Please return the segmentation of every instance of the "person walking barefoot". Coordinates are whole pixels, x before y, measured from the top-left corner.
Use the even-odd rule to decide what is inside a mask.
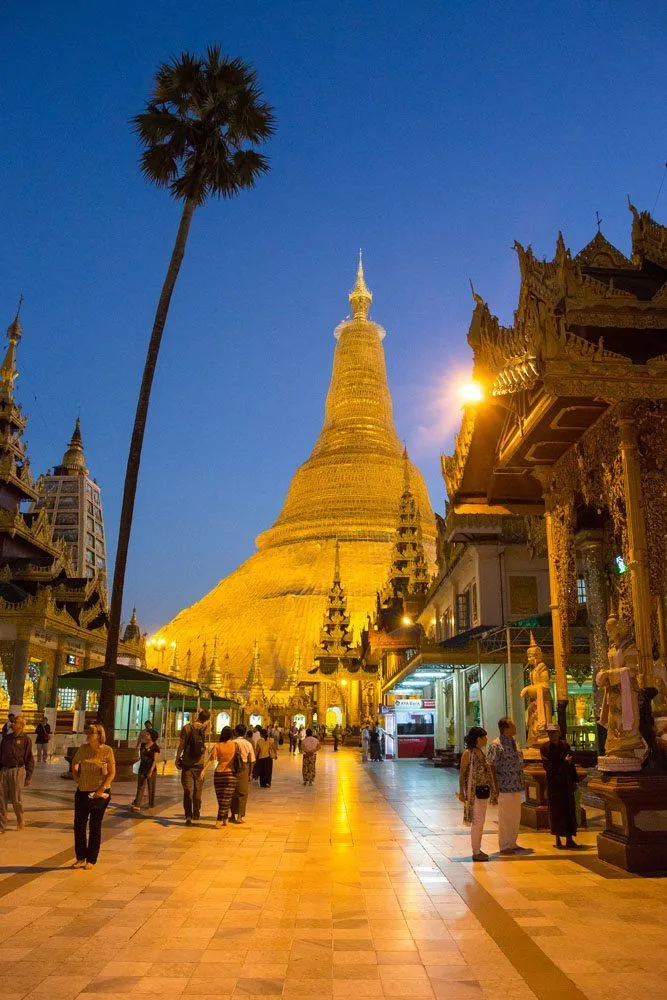
[[[304,785],[312,785],[316,774],[316,759],[319,748],[319,743],[313,734],[313,730],[309,728],[306,733],[301,743],[301,751],[303,756],[302,765],[302,775]]]
[[[577,823],[575,793],[578,779],[572,751],[569,745],[562,737],[558,723],[549,723],[546,727],[548,739],[540,745],[541,759],[547,776],[547,793],[551,834],[555,835],[555,848],[575,850],[581,847],[573,839],[577,832]],[[562,844],[562,837],[566,837],[566,844]]]
[[[230,804],[230,823],[244,824],[252,770],[255,762],[255,755],[252,743],[245,737],[246,729],[243,724],[236,725],[234,742],[238,747],[242,765],[237,776],[237,783]]]
[[[489,749],[488,758],[494,770],[498,792],[498,830],[500,854],[507,855],[525,851],[517,844],[517,840],[521,818],[521,806],[524,792],[523,757],[516,741],[516,728],[512,720],[505,717],[498,721],[499,735],[492,743]]]
[[[148,740],[141,743],[140,754],[140,761],[137,780],[137,788],[134,800],[131,807],[133,811],[139,811],[143,797],[144,789],[148,787],[148,812],[152,813],[155,801],[157,766],[159,760],[160,750],[158,743],[159,734],[155,729],[147,731]]]
[[[77,786],[74,805],[74,831],[76,860],[73,868],[93,869],[97,861],[101,843],[101,831],[103,819],[110,800],[110,790],[116,771],[113,749],[105,744],[105,729],[99,724],[93,723],[86,727],[87,742],[77,750],[72,762],[72,770]]]
[[[11,730],[3,734],[0,743],[0,833],[5,833],[7,829],[7,805],[10,801],[16,815],[18,831],[24,829],[25,825],[22,797],[22,789],[30,784],[35,764],[31,740],[25,733],[25,720],[21,714],[14,718]]]
[[[473,726],[466,735],[465,740],[466,749],[461,757],[459,798],[464,806],[464,822],[471,825],[472,861],[485,862],[489,860],[488,855],[481,850],[482,838],[487,807],[489,800],[493,804],[497,804],[498,796],[494,772],[486,757],[483,749],[487,742],[487,734],[484,728]]]
[[[237,785],[238,775],[243,765],[239,748],[237,744],[233,739],[233,732],[230,726],[225,726],[221,731],[218,743],[212,747],[208,763],[215,761],[216,767],[213,780],[218,806],[216,829],[227,825],[230,804]]]

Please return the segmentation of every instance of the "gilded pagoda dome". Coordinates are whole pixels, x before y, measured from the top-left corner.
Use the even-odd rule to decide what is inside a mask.
[[[296,642],[303,652],[307,667],[318,644],[335,546],[339,543],[351,630],[357,640],[389,571],[406,472],[403,447],[395,430],[383,348],[384,329],[368,317],[373,295],[366,285],[361,259],[355,284],[349,295],[351,315],[336,328],[332,376],[326,399],[323,425],[309,458],[295,472],[277,521],[257,538],[258,551],[193,606],[184,610],[159,633],[183,648],[191,648],[195,662],[207,634],[223,634],[230,654],[230,668],[239,682],[246,676],[258,642],[268,684],[280,685],[288,675]],[[426,486],[419,470],[408,461],[411,486],[420,515],[423,541],[430,572],[434,567],[436,525]]]
[[[350,293],[351,317],[337,327],[334,334],[336,340],[332,376],[326,400],[324,423],[309,459],[296,470],[281,512],[273,527],[259,536],[257,542],[259,549],[306,539],[319,540],[336,537],[341,541],[393,541],[397,507],[402,491],[404,473],[403,448],[393,424],[393,407],[388,385],[383,347],[384,329],[367,317],[373,296],[366,286],[361,258],[355,285]],[[411,476],[418,505],[423,512],[424,537],[428,543],[435,541],[435,526],[425,482],[416,467],[411,466]]]

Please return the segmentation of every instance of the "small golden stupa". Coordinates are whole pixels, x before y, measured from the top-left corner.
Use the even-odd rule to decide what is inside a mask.
[[[326,400],[324,424],[309,459],[294,474],[282,509],[274,525],[257,538],[258,551],[194,605],[182,611],[158,634],[177,643],[181,653],[191,650],[189,661],[197,664],[205,641],[216,636],[229,656],[230,669],[239,684],[246,675],[258,640],[265,681],[278,688],[292,669],[295,645],[300,648],[303,670],[309,669],[319,636],[325,599],[331,584],[331,569],[338,540],[341,578],[346,592],[355,641],[375,607],[376,592],[382,588],[390,568],[405,475],[403,448],[394,427],[383,349],[384,329],[368,318],[372,296],[366,284],[360,255],[356,284],[350,294],[351,316],[337,327],[333,371]],[[432,570],[435,547],[435,521],[426,487],[420,472],[410,464],[409,469],[412,490],[420,513],[424,545]]]

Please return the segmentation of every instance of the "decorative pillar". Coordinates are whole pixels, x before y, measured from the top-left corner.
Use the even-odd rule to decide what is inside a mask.
[[[14,654],[11,679],[9,685],[10,712],[17,714],[21,713],[24,697],[24,691],[29,661],[29,648],[32,629],[17,629],[17,634],[14,646]]]
[[[318,727],[326,726],[327,696],[327,682],[321,679],[318,684],[317,693],[317,715]]]
[[[635,640],[639,655],[638,670],[640,686],[644,689],[654,689],[651,632],[651,599],[647,558],[646,532],[640,467],[638,458],[634,416],[628,410],[620,412],[618,419],[628,542],[628,565],[630,577],[634,622]]]
[[[550,590],[550,606],[552,623],[554,659],[558,722],[564,739],[566,734],[566,712],[568,701],[567,674],[567,659],[569,652],[569,627],[566,616],[563,612],[565,601],[562,592],[562,583],[558,570],[558,565],[567,559],[567,553],[560,551],[564,539],[558,537],[554,523],[553,499],[551,493],[545,490],[544,496],[545,504],[545,522]]]
[[[349,683],[349,724],[352,726],[360,726],[360,681],[356,679],[351,679]]]
[[[594,682],[599,671],[607,667],[608,640],[606,632],[606,624],[608,611],[607,590],[602,558],[602,532],[598,530],[583,530],[576,535],[575,542],[581,557],[586,593],[591,665],[595,715],[597,721],[601,707],[598,687]],[[604,753],[606,730],[597,723],[598,748],[600,753]]]
[[[63,671],[65,660],[65,644],[63,639],[59,637],[57,643],[53,668],[53,672],[47,695],[47,707],[57,707],[57,700],[58,682],[64,671]]]

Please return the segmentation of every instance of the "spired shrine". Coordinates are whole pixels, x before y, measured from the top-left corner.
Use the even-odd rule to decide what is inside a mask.
[[[15,397],[14,385],[18,376],[17,349],[23,333],[18,312],[7,331],[8,346],[0,368],[0,721],[10,711],[23,714],[31,727],[39,711],[50,710],[53,724],[59,708],[71,728],[73,704],[62,704],[58,694],[59,680],[64,674],[103,663],[107,632],[106,564],[103,556],[98,564],[84,556],[97,550],[96,545],[105,552],[99,488],[88,478],[78,420],[61,466],[35,483],[23,439],[27,419]],[[145,644],[137,626],[135,632],[127,632],[119,652],[126,662],[141,664]]]
[[[276,524],[257,538],[258,551],[193,606],[181,612],[159,632],[160,640],[186,652],[182,674],[189,679],[201,656],[209,662],[203,645],[218,636],[226,653],[228,694],[235,691],[244,704],[246,715],[261,715],[265,721],[289,720],[296,713],[323,723],[330,708],[338,709],[340,724],[356,725],[377,708],[377,668],[362,652],[368,617],[393,565],[395,588],[416,576],[427,582],[434,569],[436,527],[424,479],[406,455],[394,427],[383,347],[384,329],[368,317],[372,301],[360,259],[356,282],[349,296],[351,315],[335,329],[336,347],[322,430],[307,461],[296,470]],[[397,519],[407,519],[397,553]],[[150,646],[147,653],[149,667],[160,665]]]
[[[605,743],[587,787],[605,805],[606,829],[597,839],[600,858],[632,871],[667,870],[667,701],[665,595],[667,509],[667,229],[632,205],[632,255],[626,256],[598,233],[578,254],[572,254],[559,234],[553,260],[538,260],[531,250],[515,244],[521,271],[521,288],[512,326],[502,326],[477,293],[468,339],[474,355],[474,378],[484,391],[480,403],[466,405],[453,456],[443,458],[443,470],[451,503],[459,513],[505,513],[544,517],[550,578],[557,719],[564,733],[571,631],[577,611],[577,564],[586,581],[590,635],[590,665]],[[529,733],[537,736],[553,706],[539,691],[547,689],[539,648],[532,649]]]

